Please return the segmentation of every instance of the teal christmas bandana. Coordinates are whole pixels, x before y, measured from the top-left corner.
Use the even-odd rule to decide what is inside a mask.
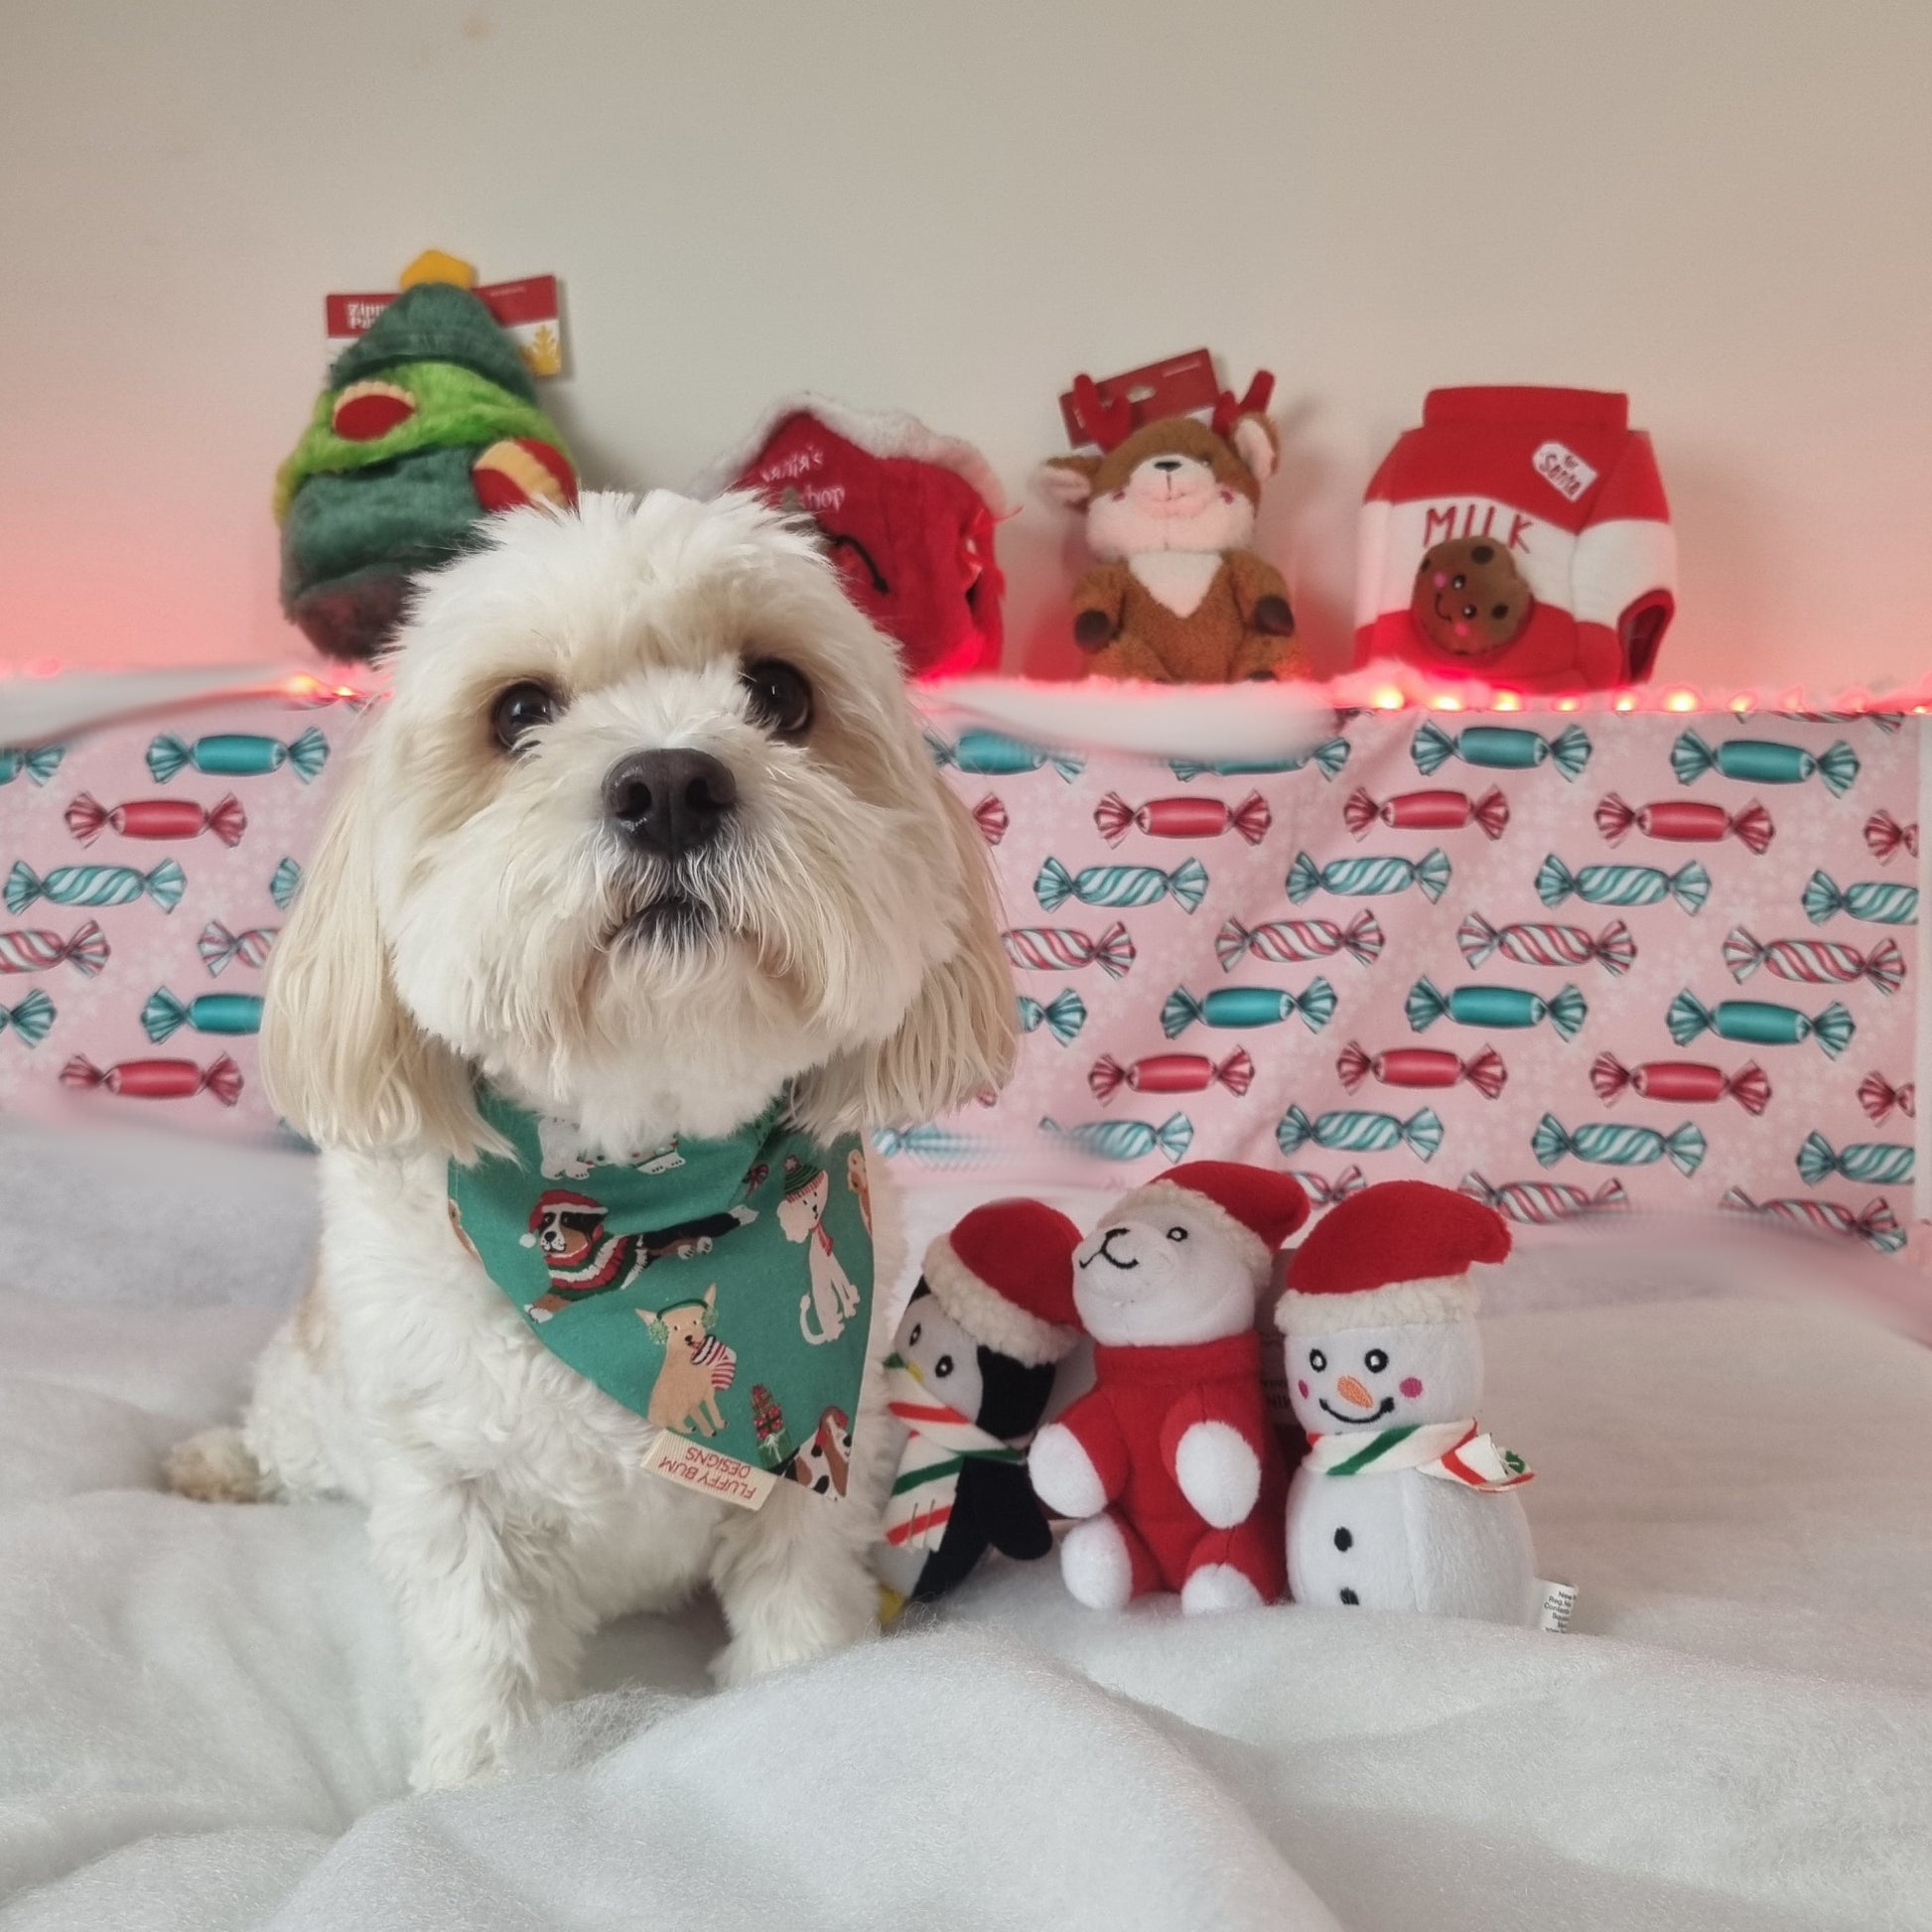
[[[864,1154],[856,1134],[823,1146],[783,1121],[784,1101],[721,1140],[679,1139],[611,1163],[584,1153],[568,1125],[532,1114],[486,1089],[479,1094],[480,1110],[516,1153],[449,1170],[449,1207],[454,1230],[554,1355],[662,1432],[645,1461],[656,1472],[755,1508],[783,1477],[842,1496],[867,1356],[874,1268]]]

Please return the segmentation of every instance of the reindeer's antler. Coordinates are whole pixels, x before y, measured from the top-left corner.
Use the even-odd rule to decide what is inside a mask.
[[[1074,411],[1087,438],[1098,446],[1103,453],[1111,451],[1127,439],[1133,428],[1131,399],[1123,392],[1109,401],[1089,374],[1083,372],[1074,377],[1071,387]]]
[[[1213,409],[1212,426],[1217,434],[1226,438],[1239,416],[1265,413],[1272,398],[1275,381],[1272,371],[1262,369],[1257,371],[1244,396],[1237,401],[1231,389],[1221,391]]]

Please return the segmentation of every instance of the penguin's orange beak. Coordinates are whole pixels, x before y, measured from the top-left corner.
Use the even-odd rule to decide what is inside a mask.
[[[1352,1376],[1344,1375],[1336,1383],[1337,1393],[1346,1401],[1365,1410],[1371,1410],[1377,1407],[1376,1400],[1362,1383]]]

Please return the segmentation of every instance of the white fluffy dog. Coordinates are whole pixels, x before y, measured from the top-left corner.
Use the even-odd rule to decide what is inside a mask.
[[[730,1133],[790,1086],[797,1123],[825,1140],[859,1125],[924,1119],[1005,1078],[1014,1045],[1013,1002],[980,839],[929,763],[891,646],[849,606],[807,533],[746,497],[707,502],[587,495],[573,515],[519,510],[488,525],[486,546],[427,580],[398,651],[392,697],[366,733],[272,964],[262,1046],[268,1087],[289,1120],[321,1145],[324,1228],[316,1282],[263,1358],[245,1424],[184,1445],[169,1473],[185,1493],[239,1498],[345,1495],[367,1505],[375,1562],[398,1606],[421,1704],[420,1788],[488,1775],[519,1725],[570,1689],[582,1641],[601,1621],[714,1586],[733,1635],[714,1669],[729,1684],[854,1641],[875,1626],[876,1596],[866,1558],[878,1519],[859,1479],[871,1418],[862,1411],[852,1496],[841,1504],[785,1482],[753,1514],[638,1472],[649,1427],[548,1353],[451,1229],[446,1169],[495,1145],[474,1102],[479,1077],[609,1155]],[[893,1260],[881,1242],[881,1302]]]

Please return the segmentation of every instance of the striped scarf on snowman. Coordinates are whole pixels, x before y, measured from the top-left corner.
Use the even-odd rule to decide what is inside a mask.
[[[1473,1418],[1440,1424],[1399,1426],[1372,1432],[1319,1434],[1311,1437],[1306,1465],[1315,1473],[1341,1477],[1411,1469],[1478,1491],[1495,1492],[1530,1482],[1533,1474],[1523,1458],[1480,1432]]]
[[[969,1459],[1018,1464],[1025,1461],[1026,1443],[1012,1443],[987,1433],[958,1411],[938,1400],[896,1351],[885,1360],[888,1410],[909,1431],[884,1514],[883,1537],[889,1547],[932,1551],[942,1542],[952,1512],[960,1475]]]

